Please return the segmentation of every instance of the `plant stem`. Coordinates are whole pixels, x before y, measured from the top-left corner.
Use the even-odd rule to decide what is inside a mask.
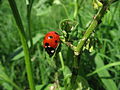
[[[79,55],[79,53],[81,50],[85,42],[90,35],[92,33],[96,26],[98,22],[96,21],[98,20],[93,20],[91,24],[87,30],[86,31],[86,32],[82,38],[79,42],[76,49],[77,55]]]
[[[20,17],[16,4],[17,3],[13,0],[8,0],[11,8],[16,22],[19,29],[18,28],[19,35],[21,39],[21,41],[23,48],[25,57],[25,61],[27,74],[28,79],[30,88],[30,90],[35,90],[35,87],[33,78],[32,67],[31,63],[29,50],[27,42],[25,33],[21,18]]]
[[[76,48],[75,46],[70,43],[72,42],[66,42],[65,40],[61,39],[62,42],[73,50],[77,49]]]
[[[81,38],[83,39],[80,39],[76,48],[75,53],[77,55],[79,55],[82,49],[82,48],[86,41],[89,37],[93,31],[94,31],[98,24],[100,24],[100,21],[101,19],[104,15],[107,9],[108,5],[109,4],[105,2],[102,8],[99,8],[98,12],[94,17],[91,23],[85,33],[83,37]]]
[[[64,63],[63,59],[62,54],[63,53],[59,52],[59,56],[62,68],[63,71],[64,68]]]
[[[61,3],[62,8],[63,7],[67,17],[68,19],[69,15],[68,12],[64,4]]]
[[[35,87],[33,77],[32,65],[31,64],[30,55],[28,47],[26,40],[20,31],[19,32],[20,36],[23,48],[25,56],[25,62],[26,66],[27,74],[28,79],[30,88],[31,90],[35,90]]]
[[[75,6],[74,15],[74,19],[78,18],[77,17],[78,11],[78,0],[75,0]]]
[[[33,46],[33,42],[31,32],[31,12],[33,1],[34,0],[26,0],[27,10],[27,18],[28,30],[29,38],[31,46],[32,49]]]
[[[74,7],[74,15],[73,16],[76,21],[78,14],[79,10],[84,2],[85,2],[85,0],[81,0],[79,3],[79,0],[75,0]]]
[[[84,71],[82,69],[82,64],[78,65],[80,63],[78,62],[79,60],[80,55],[79,55],[82,49],[82,48],[86,41],[97,26],[99,23],[100,25],[100,21],[101,19],[104,15],[106,11],[108,6],[108,2],[106,3],[105,1],[103,7],[100,7],[96,15],[94,16],[92,21],[91,22],[84,35],[82,38],[83,39],[80,39],[76,48],[74,48],[74,54],[75,52],[74,59],[73,71],[71,72],[73,72],[73,76],[77,76],[78,74],[78,68],[79,70],[81,75],[84,75]]]

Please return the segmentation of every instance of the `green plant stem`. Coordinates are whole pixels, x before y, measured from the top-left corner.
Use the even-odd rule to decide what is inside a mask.
[[[83,37],[81,38],[83,39],[80,39],[76,48],[75,53],[77,55],[79,55],[82,49],[82,48],[86,41],[89,37],[93,31],[94,31],[98,24],[100,24],[100,21],[101,19],[104,15],[107,9],[108,5],[109,4],[105,2],[103,6],[104,7],[99,8],[98,12],[94,17],[88,28],[85,33]]]
[[[61,5],[64,9],[67,17],[68,19],[69,15],[68,12],[64,4],[62,4]]]
[[[69,42],[64,42],[66,41],[61,39],[62,42],[73,50],[75,50],[76,47]]]
[[[78,18],[77,17],[78,11],[78,0],[75,0],[75,6],[74,15],[74,19]]]
[[[59,52],[59,56],[62,68],[63,71],[64,68],[64,63],[63,59],[62,54],[63,53]]]
[[[33,77],[32,65],[31,64],[30,55],[28,47],[26,40],[20,31],[19,32],[20,36],[23,48],[25,56],[25,62],[26,66],[27,74],[28,79],[30,88],[31,90],[35,90],[35,87]]]
[[[28,27],[29,38],[30,42],[30,46],[32,49],[33,45],[33,42],[31,32],[31,22],[30,15],[27,15],[27,19]]]
[[[34,0],[26,0],[27,10],[27,18],[28,30],[29,38],[31,46],[32,49],[33,46],[33,42],[31,32],[31,12],[33,1]]]
[[[21,41],[23,48],[25,57],[25,61],[27,74],[28,79],[30,88],[31,90],[35,90],[35,87],[33,77],[32,68],[31,63],[29,50],[26,38],[24,29],[21,18],[20,17],[16,4],[17,3],[13,0],[8,0],[11,8],[16,22],[19,29],[18,30],[21,40]]]
[[[94,31],[98,24],[100,24],[100,21],[105,13],[107,9],[108,5],[109,4],[105,2],[103,6],[104,7],[100,7],[96,15],[94,16],[92,21],[91,22],[84,35],[82,38],[83,39],[80,39],[76,48],[74,48],[74,55],[75,53],[74,58],[74,62],[73,69],[72,73],[73,71],[72,76],[76,76],[79,74],[78,71],[79,69],[80,71],[80,75],[84,75],[84,71],[80,69],[82,69],[82,64],[78,65],[79,61],[79,59],[80,55],[79,55],[82,49],[82,48],[86,41],[89,37],[93,31]],[[74,81],[74,77],[72,78]]]
[[[98,20],[93,20],[91,24],[82,38],[79,42],[77,46],[76,51],[77,52],[76,55],[80,55],[79,54],[85,42],[90,35],[92,33],[96,26],[98,22],[96,21]]]
[[[25,31],[20,17],[16,4],[17,3],[13,0],[8,0],[13,13],[16,23],[18,27],[24,36],[25,36]],[[27,37],[25,37],[25,38],[26,38]]]
[[[78,58],[75,54],[74,57],[73,68],[77,69],[78,67]]]
[[[76,0],[75,0],[74,7],[74,15],[73,16],[76,21],[78,14],[79,10],[84,2],[86,1],[84,0],[80,0],[82,1]]]

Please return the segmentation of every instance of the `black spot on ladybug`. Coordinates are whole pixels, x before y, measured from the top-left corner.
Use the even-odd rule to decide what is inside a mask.
[[[56,41],[55,39],[55,43],[58,43],[57,39]]]
[[[45,43],[45,46],[49,46],[49,43]]]
[[[54,37],[50,36],[49,35],[48,39],[52,39]]]
[[[55,32],[55,34],[59,35],[58,34],[58,33]]]

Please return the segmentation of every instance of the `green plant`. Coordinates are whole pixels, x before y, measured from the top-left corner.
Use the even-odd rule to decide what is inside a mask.
[[[74,0],[19,0],[15,1],[19,12],[19,16],[16,12],[14,5],[11,5],[13,13],[12,16],[8,1],[4,0],[0,0],[0,45],[0,58],[1,62],[0,67],[1,67],[0,72],[0,89],[4,90],[5,89],[9,90],[20,89],[29,89],[33,90],[34,88],[37,90],[50,90],[48,89],[70,90],[74,89],[75,90],[115,90],[120,89],[120,62],[119,64],[120,56],[120,24],[119,26],[120,20],[120,1],[118,0]],[[43,47],[43,42],[44,34],[50,31],[56,31],[60,35],[61,41],[61,46],[58,51],[54,56],[50,58],[46,52]],[[28,81],[29,76],[26,75],[32,76],[30,81]],[[24,63],[24,57],[28,57],[28,59],[25,59],[26,62]],[[31,65],[29,69],[24,69],[29,66]],[[31,73],[27,74],[30,69]],[[22,33],[18,34],[22,29]],[[22,36],[20,40],[19,35]],[[32,84],[33,81],[31,80],[34,79],[34,83]],[[23,53],[27,51],[27,54]],[[9,0],[10,2],[14,0]],[[22,40],[22,45],[20,44]]]
[[[27,74],[30,88],[31,90],[35,90],[35,87],[33,77],[32,68],[31,63],[30,54],[27,42],[27,40],[23,25],[18,11],[16,4],[14,0],[8,0],[11,8],[16,22],[19,29],[18,28],[19,35],[21,39],[21,41],[23,48],[25,56],[25,61]],[[30,27],[28,24],[29,30],[30,33]],[[32,42],[31,40],[31,44],[32,46]],[[27,19],[29,20],[30,18]],[[29,17],[31,16],[27,16]]]

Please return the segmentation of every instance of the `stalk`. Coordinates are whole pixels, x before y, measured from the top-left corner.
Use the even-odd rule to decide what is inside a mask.
[[[28,33],[31,46],[32,49],[33,46],[33,42],[31,32],[31,12],[32,8],[33,0],[26,0],[27,10],[27,19],[28,29]]]
[[[76,55],[80,55],[78,54],[80,53],[85,42],[93,31],[97,25],[98,21],[97,23],[97,20],[93,20],[91,24],[87,30],[86,31],[86,32],[82,38],[78,43],[78,44],[76,48],[76,53],[77,51]]]
[[[24,53],[25,57],[24,55],[25,60],[27,75],[27,77],[29,82],[30,90],[35,90],[35,87],[33,78],[32,67],[31,63],[29,50],[27,42],[25,33],[21,18],[17,8],[16,3],[14,0],[8,0],[9,3],[13,13],[16,23],[19,29],[18,28],[19,36],[20,36],[23,49]]]
[[[82,69],[82,64],[79,65],[80,58],[80,54],[84,45],[86,41],[89,37],[91,34],[95,29],[101,22],[101,20],[105,13],[109,5],[109,2],[105,1],[101,7],[99,7],[99,9],[96,15],[94,16],[92,21],[91,22],[84,35],[82,38],[83,39],[80,39],[76,47],[75,49],[74,47],[74,63],[72,73],[73,71],[72,78],[73,80],[77,78],[74,78],[79,74],[78,71],[79,70],[80,71],[80,75],[83,75],[84,77],[84,71]]]
[[[107,2],[104,2],[103,7],[100,7],[97,14],[93,17],[93,19],[85,33],[83,37],[81,38],[83,39],[80,39],[77,46],[75,50],[75,55],[79,55],[82,49],[82,48],[86,41],[89,37],[91,34],[100,23],[102,18],[104,15],[109,5]]]
[[[62,54],[63,53],[59,52],[59,56],[62,68],[63,71],[64,68],[64,63],[63,59]]]
[[[74,12],[74,19],[78,18],[77,17],[78,11],[78,0],[75,0],[75,1],[74,5],[75,3],[74,7],[75,5],[74,9],[75,7]]]

